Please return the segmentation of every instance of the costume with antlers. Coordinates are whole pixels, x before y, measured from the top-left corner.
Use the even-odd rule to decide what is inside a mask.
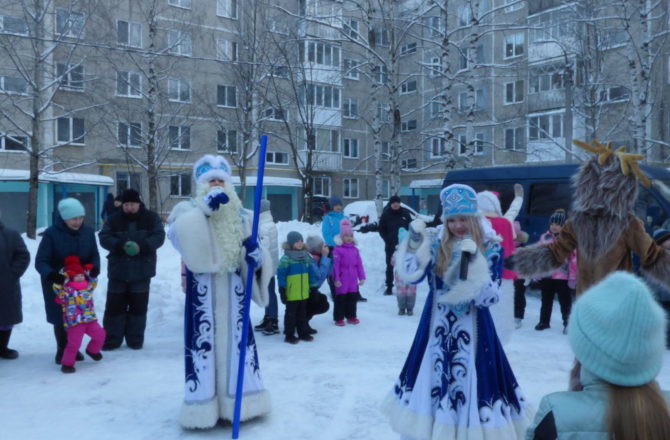
[[[558,239],[550,244],[519,249],[514,257],[514,267],[523,277],[538,277],[549,273],[560,267],[573,251],[577,250],[578,260],[577,295],[618,269],[633,272],[632,253],[639,255],[642,272],[664,284],[670,285],[670,254],[661,247],[646,233],[643,222],[633,214],[638,191],[638,180],[648,188],[650,181],[642,172],[637,162],[643,155],[624,153],[625,146],[613,151],[611,143],[606,146],[596,141],[591,144],[575,140],[575,144],[597,155],[584,162],[573,178],[574,193],[571,219],[567,221]]]

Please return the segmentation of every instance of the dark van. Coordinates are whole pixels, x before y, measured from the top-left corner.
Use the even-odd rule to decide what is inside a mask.
[[[524,186],[525,195],[524,202],[518,217],[522,229],[530,235],[529,242],[536,242],[541,235],[548,230],[548,218],[556,209],[562,208],[570,212],[572,195],[571,176],[577,172],[578,164],[500,167],[454,170],[448,172],[443,183],[443,187],[456,183],[469,184],[477,191],[489,190],[499,192],[503,214],[513,199],[513,184],[518,183]],[[643,220],[649,233],[659,227],[670,228],[670,171],[663,168],[641,165],[642,171],[654,182],[649,189],[640,185],[638,199],[634,213]]]

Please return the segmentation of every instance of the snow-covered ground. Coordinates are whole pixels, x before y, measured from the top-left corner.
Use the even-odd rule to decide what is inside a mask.
[[[51,327],[45,320],[39,279],[32,265],[22,280],[24,323],[14,328],[10,346],[20,351],[19,360],[0,360],[0,438],[13,440],[64,439],[80,436],[97,440],[112,439],[190,439],[231,438],[231,425],[220,425],[209,431],[190,432],[182,430],[176,420],[183,394],[182,330],[183,296],[180,290],[179,257],[168,242],[159,251],[158,274],[152,283],[145,348],[139,352],[125,348],[105,353],[101,363],[87,359],[77,364],[76,374],[64,375],[54,361],[55,345]],[[282,335],[270,336],[257,335],[262,375],[273,399],[272,415],[242,425],[240,438],[259,440],[316,439],[329,440],[352,439],[376,440],[396,438],[379,408],[380,402],[392,386],[401,368],[415,331],[419,316],[397,316],[396,299],[381,294],[384,277],[384,244],[376,233],[356,234],[368,278],[361,291],[370,301],[359,305],[360,325],[341,328],[333,326],[331,313],[315,317],[311,324],[319,330],[313,343],[302,342],[295,346],[284,343]],[[551,329],[541,332],[532,330],[539,314],[539,299],[529,296],[525,325],[516,332],[505,350],[529,403],[536,407],[544,393],[565,389],[573,357],[561,329],[557,303]],[[280,240],[291,230],[299,230],[304,236],[321,233],[319,227],[296,222],[279,223]],[[103,275],[96,294],[98,317],[103,316],[106,288],[106,267],[103,261]],[[659,380],[662,388],[670,389],[670,355],[668,351]],[[251,311],[253,324],[259,322],[264,311],[254,305]],[[416,312],[421,310],[426,294],[426,286],[421,285]],[[39,243],[26,239],[33,258]]]

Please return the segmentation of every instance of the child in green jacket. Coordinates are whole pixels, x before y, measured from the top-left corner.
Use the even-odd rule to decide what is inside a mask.
[[[299,340],[311,341],[315,338],[310,335],[306,312],[307,301],[309,297],[310,286],[318,285],[318,278],[309,253],[305,248],[302,235],[296,231],[290,231],[283,246],[285,252],[278,264],[277,273],[277,281],[282,302],[286,305],[284,320],[285,343],[297,344]],[[297,330],[298,337],[294,334]]]

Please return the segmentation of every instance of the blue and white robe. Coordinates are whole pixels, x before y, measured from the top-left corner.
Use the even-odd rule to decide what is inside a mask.
[[[236,272],[221,272],[221,257],[212,241],[213,231],[209,221],[197,203],[183,202],[176,206],[171,215],[168,236],[181,255],[187,269],[185,316],[185,395],[179,418],[180,424],[185,428],[210,428],[216,425],[219,419],[233,420],[242,327],[245,289],[242,276],[246,276],[246,265],[242,257]],[[271,409],[270,396],[263,384],[253,331],[249,324],[241,414],[241,419],[245,420],[269,413]],[[255,283],[251,299],[263,307],[268,303],[267,289],[259,289],[257,284],[267,286],[272,275],[272,259],[265,251],[260,283]],[[248,215],[244,210],[239,216],[248,231]]]
[[[407,440],[485,439],[498,440],[523,438],[530,420],[522,394],[498,338],[488,307],[497,302],[502,268],[503,249],[496,243],[488,243],[484,257],[479,252],[471,258],[467,282],[458,280],[460,257],[459,242],[455,245],[449,269],[441,276],[435,276],[434,267],[437,244],[425,239],[415,254],[406,253],[407,243],[400,244],[398,261],[403,262],[406,278],[413,283],[427,277],[429,292],[415,337],[401,374],[393,389],[384,402],[384,410],[388,413],[393,429]]]

